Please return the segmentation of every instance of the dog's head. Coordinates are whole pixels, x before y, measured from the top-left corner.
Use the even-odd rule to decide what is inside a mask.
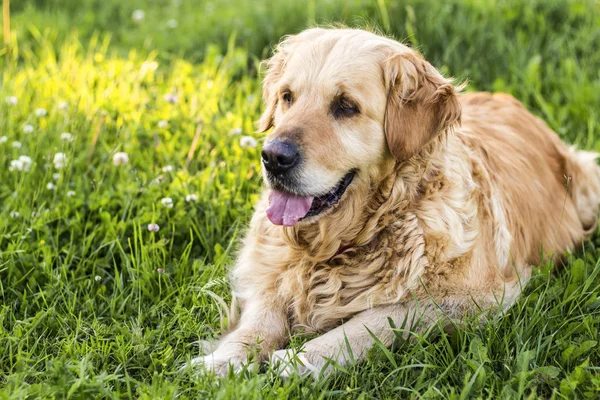
[[[337,203],[343,204],[346,190],[361,173],[376,179],[381,164],[394,158],[398,163],[409,159],[433,139],[460,119],[460,107],[451,81],[445,78],[416,52],[397,42],[366,31],[346,29],[326,29],[314,28],[286,38],[280,43],[273,57],[268,61],[263,93],[266,109],[259,122],[261,132],[275,127],[267,138],[262,153],[263,170],[267,184],[271,189],[270,202],[267,215],[274,224],[292,226],[299,222],[309,223],[330,212]]]

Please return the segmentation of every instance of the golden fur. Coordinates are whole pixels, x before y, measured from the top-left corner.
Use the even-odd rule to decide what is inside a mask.
[[[229,365],[239,369],[253,353],[259,362],[287,344],[289,334],[298,331],[324,333],[306,344],[299,354],[280,349],[271,355],[271,362],[283,362],[281,374],[319,372],[329,358],[341,363],[349,362],[348,345],[358,361],[374,342],[367,328],[389,346],[394,336],[387,317],[399,325],[416,315],[427,324],[444,317],[457,318],[474,309],[506,308],[514,302],[541,256],[554,259],[580,244],[595,229],[600,198],[600,175],[595,154],[568,149],[545,123],[527,111],[519,102],[507,94],[463,93],[416,52],[397,42],[365,31],[342,29],[311,29],[285,39],[269,61],[264,86],[266,109],[259,124],[262,131],[275,127],[268,139],[283,137],[298,142],[308,158],[301,177],[306,191],[321,191],[331,187],[351,168],[359,171],[338,205],[327,213],[288,227],[274,226],[265,216],[269,192],[267,188],[257,206],[232,275],[235,296],[241,303],[241,318],[212,354],[193,360],[223,374]],[[339,122],[327,114],[328,100],[342,90],[360,104],[361,114]],[[290,105],[281,103],[282,88],[293,90],[297,99]]]

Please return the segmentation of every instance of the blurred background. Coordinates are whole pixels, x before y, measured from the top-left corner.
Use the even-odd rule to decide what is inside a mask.
[[[124,54],[131,50],[142,52],[156,51],[159,59],[178,57],[194,62],[203,60],[212,47],[223,53],[232,44],[247,50],[249,62],[267,57],[272,46],[283,36],[316,24],[343,24],[354,27],[374,27],[419,49],[435,66],[456,77],[470,79],[471,87],[481,90],[502,90],[514,93],[522,100],[540,110],[556,130],[583,129],[573,125],[572,118],[588,123],[593,107],[583,107],[591,102],[598,105],[598,71],[600,67],[600,53],[592,50],[600,47],[598,2],[594,0],[450,0],[441,2],[436,0],[327,0],[315,1],[223,0],[219,1],[167,0],[142,1],[96,0],[12,0],[13,32],[22,51],[33,50],[40,35],[58,44],[74,34],[85,44],[95,35],[110,37],[110,50]]]

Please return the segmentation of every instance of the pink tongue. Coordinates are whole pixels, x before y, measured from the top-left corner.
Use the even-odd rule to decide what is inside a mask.
[[[313,197],[304,197],[273,190],[270,195],[270,203],[266,211],[267,216],[272,223],[276,225],[291,226],[295,225],[299,219],[305,216],[309,210],[313,201]]]

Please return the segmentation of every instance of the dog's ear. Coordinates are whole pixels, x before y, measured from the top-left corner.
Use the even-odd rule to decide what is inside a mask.
[[[460,123],[461,109],[456,93],[462,88],[455,88],[450,79],[445,78],[429,63],[423,59],[416,53],[406,51],[389,57],[384,66],[384,78],[388,91],[388,97],[385,115],[384,128],[387,143],[392,154],[398,160],[406,160],[418,153],[422,148],[439,134],[453,125]]]
[[[258,126],[259,132],[265,132],[273,126],[274,116],[278,102],[277,83],[281,78],[287,59],[291,53],[295,40],[296,36],[287,36],[277,47],[272,57],[262,63],[266,69],[266,73],[263,82],[263,100],[265,104],[265,110],[258,122]]]

